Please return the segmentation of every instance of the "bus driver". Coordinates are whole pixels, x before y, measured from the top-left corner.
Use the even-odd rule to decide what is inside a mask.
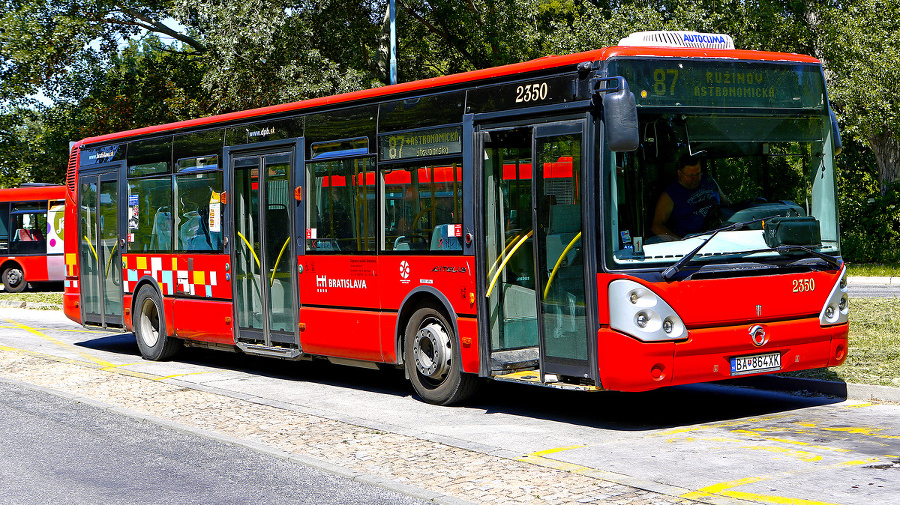
[[[719,205],[731,203],[723,193],[714,179],[703,172],[700,159],[696,156],[684,155],[678,161],[676,174],[678,179],[661,194],[656,206],[651,230],[664,241],[679,240],[687,235],[704,231],[708,213],[717,211]]]

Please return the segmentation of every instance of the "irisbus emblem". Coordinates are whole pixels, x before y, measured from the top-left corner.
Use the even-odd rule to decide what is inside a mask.
[[[749,328],[748,332],[754,345],[760,347],[764,345],[768,341],[768,337],[766,333],[764,328],[760,325],[754,325]]]

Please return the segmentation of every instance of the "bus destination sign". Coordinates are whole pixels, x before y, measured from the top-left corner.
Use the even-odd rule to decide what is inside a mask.
[[[380,156],[382,160],[397,160],[430,156],[456,154],[461,152],[461,129],[457,127],[450,127],[403,133],[384,135],[380,137]]]
[[[824,105],[824,83],[820,67],[808,64],[703,60],[621,59],[610,63],[609,75],[621,75],[625,78],[634,94],[638,106],[728,107],[753,108],[811,109],[821,109]]]

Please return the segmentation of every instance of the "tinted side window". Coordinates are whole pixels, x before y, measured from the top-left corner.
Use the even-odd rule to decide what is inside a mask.
[[[308,176],[308,230],[307,251],[375,251],[376,233],[375,226],[377,209],[374,164],[374,157],[365,157],[317,162],[307,164]]]
[[[41,254],[46,253],[47,215],[47,202],[39,203],[34,202],[30,203],[11,204],[10,219],[10,245],[9,250],[11,254]]]
[[[222,250],[222,214],[221,195],[223,188],[223,173],[219,171],[203,173],[189,173],[175,177],[176,210],[175,214],[176,218],[175,251],[213,251],[217,252]]]
[[[461,160],[456,159],[438,163],[395,166],[381,170],[381,175],[384,185],[384,217],[384,238],[381,251],[460,251],[462,231],[462,175]]]
[[[195,169],[202,168],[208,170],[212,168],[218,168],[218,159],[223,147],[224,129],[211,130],[180,135],[175,136],[173,144],[173,157],[175,161],[176,170]]]
[[[128,173],[129,177],[137,177],[170,172],[172,160],[172,136],[166,136],[157,138],[132,142],[128,146]]]
[[[132,180],[128,180],[128,233],[128,252],[170,252],[172,248],[172,176]]]
[[[436,126],[461,122],[464,111],[465,93],[460,91],[407,99],[384,103],[380,106],[379,133]]]
[[[377,105],[371,105],[333,111],[307,116],[306,121],[306,141],[309,146],[325,141],[334,141],[338,139],[354,139],[367,136],[369,148],[374,150],[376,129]],[[309,154],[310,160],[313,155]]]

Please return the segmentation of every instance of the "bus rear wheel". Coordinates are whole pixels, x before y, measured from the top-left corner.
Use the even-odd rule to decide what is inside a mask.
[[[144,286],[138,293],[135,305],[135,318],[133,322],[134,331],[139,349],[142,357],[149,360],[158,361],[169,359],[177,353],[182,346],[182,341],[167,335],[164,312],[162,302],[156,290],[149,286]]]
[[[416,310],[407,324],[404,345],[404,359],[407,374],[417,395],[427,402],[442,405],[448,405],[464,401],[475,393],[480,383],[478,377],[461,372],[459,363],[460,357],[457,340],[451,325],[441,311],[431,306],[423,306]]]
[[[16,293],[22,292],[27,285],[24,276],[23,270],[18,266],[12,266],[4,269],[2,276],[2,280],[4,287],[7,292]]]

